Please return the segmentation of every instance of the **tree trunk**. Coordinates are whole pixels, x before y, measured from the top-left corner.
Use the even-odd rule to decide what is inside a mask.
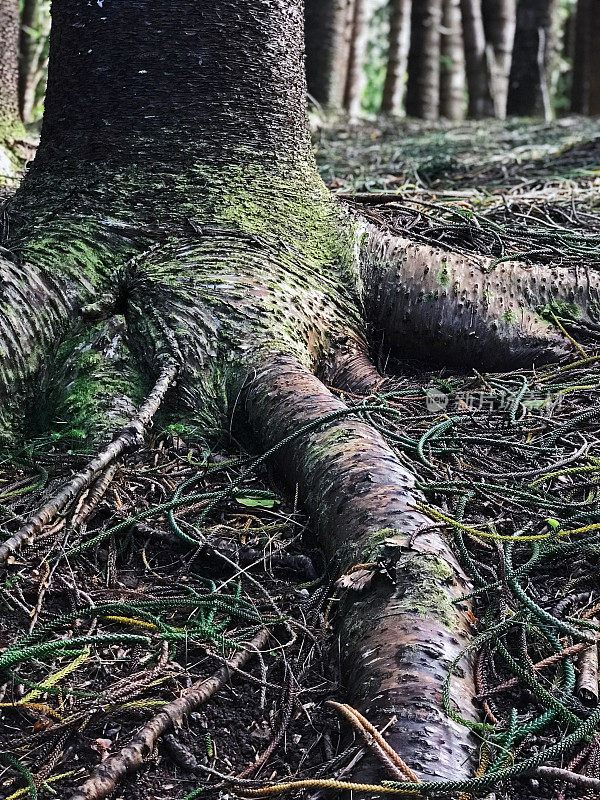
[[[406,110],[408,115],[433,121],[439,117],[442,4],[442,0],[421,0],[412,6],[411,37],[408,66],[408,81],[406,103]]]
[[[464,54],[460,0],[444,0],[443,19],[440,100],[440,108],[441,116],[453,121],[463,120],[465,103]]]
[[[495,112],[490,83],[490,68],[482,12],[481,0],[461,0],[461,5],[466,66],[469,97],[469,105],[468,114],[470,118],[479,119],[494,116]]]
[[[352,23],[354,8],[354,0],[305,0],[306,71],[309,95],[325,108],[338,111],[343,107],[349,66]]]
[[[412,0],[390,0],[389,9],[390,20],[389,37],[386,77],[383,92],[381,111],[386,114],[401,116],[404,112],[404,99],[408,62],[408,58],[411,36],[411,18]]]
[[[367,52],[368,26],[367,13],[367,0],[354,0],[354,10],[351,31],[348,72],[346,82],[344,98],[344,106],[352,118],[360,116],[362,103],[362,99],[366,83],[365,67]]]
[[[542,116],[547,120],[552,120],[552,110],[550,96],[551,81],[550,73],[554,52],[554,39],[555,33],[554,20],[558,6],[558,0],[520,0],[517,11],[517,22],[507,104],[507,114],[518,116]]]
[[[357,562],[383,559],[396,578],[376,580],[372,603],[349,604],[342,638],[348,664],[372,686],[373,694],[348,679],[350,697],[379,724],[388,721],[391,702],[399,721],[390,734],[394,743],[427,776],[465,777],[471,745],[466,731],[444,716],[437,659],[452,660],[464,642],[464,615],[450,601],[467,587],[453,556],[438,533],[410,545],[411,533],[429,522],[409,505],[417,497],[413,479],[381,437],[364,422],[336,419],[345,408],[316,377],[336,342],[366,340],[357,249],[363,232],[343,208],[331,199],[316,171],[305,113],[306,88],[302,57],[303,14],[300,0],[181,0],[175,16],[170,0],[131,0],[127,3],[54,0],[46,113],[37,157],[9,208],[10,236],[3,242],[11,257],[0,256],[0,406],[5,430],[24,428],[33,379],[42,372],[66,409],[77,407],[73,387],[84,374],[96,407],[85,411],[107,421],[100,429],[110,438],[110,414],[101,415],[114,396],[132,398],[150,381],[155,388],[134,418],[65,490],[2,546],[0,561],[6,566],[78,489],[88,484],[95,470],[136,438],[176,374],[177,388],[170,390],[183,411],[211,426],[221,425],[245,385],[249,419],[267,447],[306,423],[313,427],[287,449],[282,464],[310,513],[324,549],[343,572]],[[128,369],[107,383],[103,368],[82,372],[90,338],[117,313],[125,318],[124,348]],[[399,692],[398,667],[427,687],[423,694]],[[416,733],[421,721],[435,723],[436,754]],[[379,778],[378,766],[365,762],[365,771]],[[380,666],[372,664],[371,647],[380,651]],[[471,683],[468,668],[462,682],[465,696]],[[388,636],[389,614],[399,623]]]
[[[516,27],[516,14],[517,0],[484,0],[483,8],[484,12],[485,28],[487,38],[493,48],[494,56],[494,66],[492,80],[492,93],[494,100],[496,116],[501,119],[506,118],[509,79],[511,67]]]
[[[575,28],[575,43],[573,57],[573,78],[571,102],[571,108],[573,112],[591,116],[600,115],[600,49],[598,45],[600,33],[600,11],[595,0],[579,0],[576,13]]]

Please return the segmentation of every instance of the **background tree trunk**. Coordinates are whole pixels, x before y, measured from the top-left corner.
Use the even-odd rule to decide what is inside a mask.
[[[490,83],[490,70],[482,11],[481,0],[461,0],[461,5],[467,80],[469,95],[468,116],[477,119],[488,117],[493,117],[495,112]]]
[[[494,51],[494,66],[492,84],[492,93],[495,105],[496,116],[503,120],[506,116],[508,89],[516,27],[516,14],[517,0],[484,0],[483,8],[486,36]]]
[[[420,0],[412,6],[411,37],[408,68],[408,81],[406,103],[406,110],[408,115],[428,120],[439,119],[442,4],[442,0]]]
[[[381,111],[385,113],[399,116],[404,113],[404,99],[411,34],[411,18],[412,0],[390,0],[389,9],[390,18],[389,45],[386,76],[383,92]]]
[[[354,9],[351,30],[349,60],[344,99],[344,106],[352,118],[360,116],[363,95],[366,83],[365,65],[367,54],[368,27],[367,0],[354,0]]]
[[[596,0],[579,0],[577,8],[575,23],[575,39],[573,57],[573,81],[571,99],[571,108],[574,112],[591,116],[600,115],[600,8]]]
[[[19,104],[22,119],[26,124],[32,122],[37,90],[40,83],[45,78],[47,67],[47,60],[44,55],[46,40],[49,34],[49,20],[40,14],[40,5],[39,0],[23,0],[21,21],[19,73]]]
[[[441,116],[453,121],[461,120],[464,116],[465,97],[464,62],[464,52],[460,0],[444,0],[443,17],[441,73],[440,96],[440,110]]]
[[[18,87],[19,29],[20,31],[19,4],[18,0],[0,0],[0,130],[12,127],[19,118]]]
[[[552,110],[550,102],[550,71],[555,49],[554,39],[555,33],[554,20],[558,6],[558,0],[520,0],[517,11],[517,20],[507,106],[507,114],[519,116],[543,116],[549,121],[552,117]]]
[[[349,65],[352,22],[354,6],[354,0],[306,0],[305,7],[306,71],[309,95],[324,107],[335,110],[343,107]]]

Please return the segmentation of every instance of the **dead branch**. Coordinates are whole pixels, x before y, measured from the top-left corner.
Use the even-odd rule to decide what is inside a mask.
[[[187,715],[209,700],[229,679],[232,671],[244,667],[251,657],[267,645],[270,633],[267,629],[262,629],[244,649],[237,653],[232,659],[210,678],[199,680],[188,689],[183,696],[167,705],[144,725],[130,743],[118,752],[110,756],[98,766],[90,778],[70,796],[69,800],[101,800],[107,797],[114,791],[125,776],[139,770],[147,757],[151,754],[159,737],[172,727],[178,727],[182,725]]]

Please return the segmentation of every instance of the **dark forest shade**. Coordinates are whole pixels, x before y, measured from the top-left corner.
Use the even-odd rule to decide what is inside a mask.
[[[323,107],[331,109],[342,109],[344,102],[350,55],[352,20],[354,5],[353,0],[306,0],[305,7],[306,70],[309,94]]]
[[[494,105],[491,92],[490,81],[490,66],[487,52],[481,0],[461,0],[461,4],[467,80],[469,95],[469,106],[468,113],[471,118],[478,119],[494,116]]]

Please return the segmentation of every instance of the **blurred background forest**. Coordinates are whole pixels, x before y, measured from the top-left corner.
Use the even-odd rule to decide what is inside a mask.
[[[306,0],[307,66],[309,93],[317,112],[346,112],[351,116],[372,118],[380,114],[457,121],[467,118],[544,117],[547,121],[569,113],[600,115],[600,52],[596,45],[600,36],[600,5],[597,0],[385,0]],[[43,113],[49,45],[50,0],[21,0],[21,21],[19,100],[22,118],[33,134],[38,131]]]

